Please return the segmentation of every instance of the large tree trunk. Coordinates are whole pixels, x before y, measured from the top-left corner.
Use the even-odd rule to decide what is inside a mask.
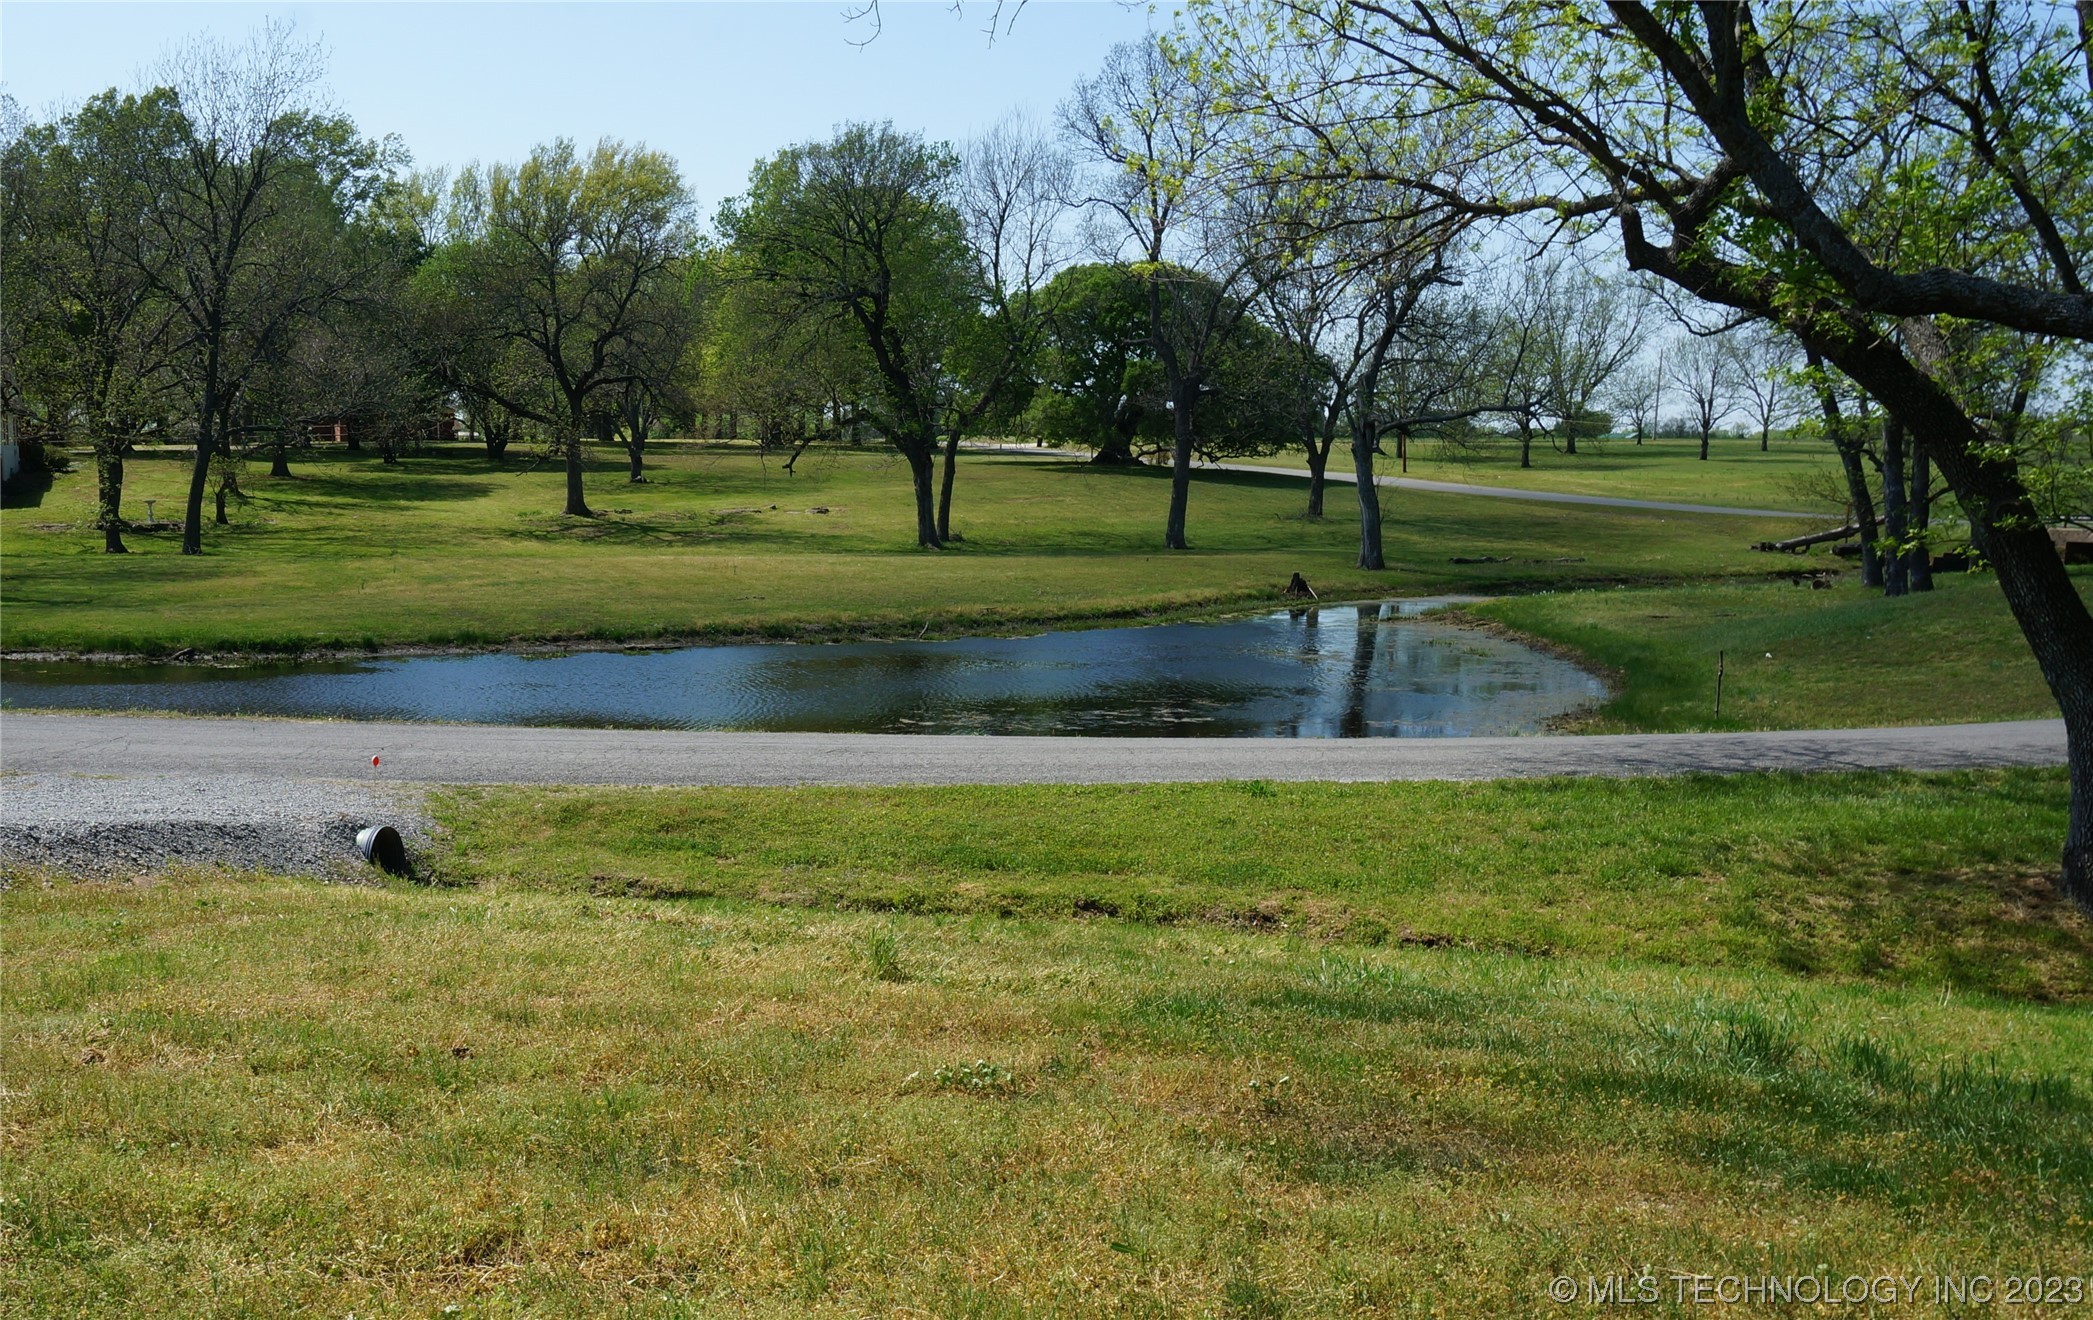
[[[1133,466],[1140,465],[1132,450],[1133,433],[1139,419],[1128,402],[1123,401],[1116,410],[1112,422],[1091,462],[1106,466]]]
[[[1185,389],[1178,392],[1173,409],[1173,440],[1171,494],[1166,528],[1165,547],[1174,550],[1188,549],[1186,527],[1193,447],[1193,402],[1196,398],[1196,390]]]
[[[273,478],[288,478],[292,475],[287,463],[287,437],[279,427],[272,453],[272,462],[269,476]]]
[[[104,553],[121,554],[128,552],[121,535],[123,525],[120,510],[124,472],[121,443],[105,442],[96,446],[98,499],[97,526],[105,533]]]
[[[1519,466],[1523,469],[1531,469],[1531,428],[1523,422],[1520,426],[1521,446],[1520,462]]]
[[[634,408],[628,411],[625,418],[629,467],[628,482],[634,484],[641,484],[647,481],[643,469],[643,456],[650,428],[643,412]]]
[[[1382,516],[1373,464],[1374,449],[1377,437],[1370,422],[1360,421],[1353,426],[1352,450],[1359,511],[1360,547],[1357,566],[1363,569],[1378,570],[1385,568],[1382,540]]]
[[[565,516],[594,517],[593,511],[586,505],[583,478],[583,448],[584,420],[578,408],[571,413],[568,434],[561,438],[564,450],[566,500],[563,512]]]
[[[1835,444],[1846,479],[1853,522],[1857,525],[1861,556],[1861,579],[1863,587],[1878,588],[1883,585],[1879,540],[1881,535],[1872,491],[1868,484],[1862,452],[1857,437],[1841,436]]]
[[[2071,792],[2067,831],[2061,857],[2061,888],[2083,910],[2093,913],[2093,616],[2056,553],[2018,468],[1954,397],[1918,364],[1945,356],[1929,345],[1931,322],[1907,321],[1905,340],[1920,357],[1917,361],[1889,337],[1874,332],[1857,316],[1844,323],[1832,318],[1782,316],[1781,309],[1689,254],[1683,261],[1645,242],[1632,211],[1623,215],[1623,238],[1631,269],[1651,269],[1696,295],[1760,315],[1775,316],[1809,348],[1838,367],[1913,433],[1928,436],[1932,457],[1969,518],[1973,546],[1992,565],[2006,599],[2064,718]]]
[[[1906,544],[1909,533],[1906,494],[1906,431],[1901,423],[1891,417],[1885,421],[1883,435],[1884,528],[1889,547],[1884,566],[1884,589],[1887,596],[1900,597],[1906,594],[1909,586]]]
[[[954,539],[950,523],[950,512],[956,472],[956,460],[960,442],[960,428],[955,424],[949,431],[944,448],[942,477],[940,485],[936,524],[940,542],[949,542]]]
[[[1703,426],[1699,431],[1699,445],[1698,460],[1703,461],[1708,460],[1709,454],[1711,427]]]
[[[903,450],[910,467],[915,497],[919,548],[943,548],[937,520],[935,478],[936,436],[932,433],[919,438]]]

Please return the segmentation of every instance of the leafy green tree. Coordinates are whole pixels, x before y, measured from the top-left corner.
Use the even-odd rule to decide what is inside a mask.
[[[156,296],[154,263],[163,259],[144,228],[148,200],[136,167],[136,142],[172,139],[179,111],[171,92],[126,97],[111,90],[51,123],[28,125],[0,153],[0,330],[8,347],[11,408],[29,431],[85,439],[93,449],[97,473],[97,520],[106,553],[125,553],[121,506],[125,454],[140,433],[163,420],[173,402],[171,362],[177,328],[170,304]]]
[[[289,27],[268,23],[238,49],[200,38],[172,55],[161,71],[180,113],[150,120],[128,143],[145,198],[143,242],[132,258],[178,323],[172,366],[184,389],[196,450],[185,510],[183,554],[201,553],[202,499],[232,432],[235,408],[253,375],[282,353],[289,336],[342,300],[357,273],[331,251],[349,217],[371,200],[386,178],[388,151],[358,137],[350,121],[315,109],[314,97],[321,70],[317,50],[294,43]]]
[[[437,268],[444,297],[457,312],[451,331],[474,342],[474,369],[457,374],[459,382],[511,414],[544,424],[565,467],[565,515],[591,517],[583,486],[582,446],[592,412],[609,410],[613,395],[638,375],[629,344],[646,330],[660,290],[674,287],[676,262],[691,251],[694,240],[691,203],[672,159],[662,153],[605,139],[583,156],[567,138],[536,148],[521,164],[466,168],[452,187],[446,245]],[[537,388],[516,389],[510,371],[519,356],[530,364]]]
[[[1061,110],[1064,132],[1091,166],[1089,203],[1113,254],[1125,256],[1127,269],[1142,282],[1147,316],[1147,348],[1161,370],[1164,402],[1172,427],[1172,480],[1164,543],[1168,549],[1187,549],[1186,523],[1193,458],[1198,447],[1198,410],[1216,387],[1215,368],[1225,344],[1251,314],[1263,282],[1280,270],[1257,240],[1257,194],[1230,189],[1226,175],[1243,121],[1224,112],[1215,91],[1171,60],[1157,42],[1117,45],[1097,76],[1081,81]]]
[[[847,327],[849,341],[863,353],[874,386],[865,411],[908,463],[916,498],[918,544],[935,549],[945,544],[938,527],[935,461],[950,399],[949,380],[958,346],[977,329],[986,296],[966,240],[965,222],[951,200],[960,161],[950,150],[885,125],[851,124],[827,142],[801,144],[757,164],[747,194],[723,205],[718,226],[731,244],[743,278],[770,287],[787,325]]]
[[[1168,438],[1168,415],[1161,402],[1160,373],[1149,350],[1146,284],[1116,263],[1083,263],[1060,270],[1042,289],[1038,300],[1045,339],[1037,368],[1041,388],[1028,415],[1028,425],[1039,435],[1055,443],[1082,445],[1096,450],[1093,462],[1108,465],[1137,464],[1136,447]]]

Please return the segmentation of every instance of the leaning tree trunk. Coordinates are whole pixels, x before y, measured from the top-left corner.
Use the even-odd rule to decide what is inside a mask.
[[[201,529],[203,513],[203,501],[210,474],[210,465],[216,438],[215,425],[218,402],[216,389],[207,386],[200,405],[195,454],[186,502],[183,538],[181,553],[185,555],[201,554]]]
[[[1844,419],[1835,394],[1821,382],[1816,390],[1821,411],[1846,481],[1852,521],[1857,527],[1861,556],[1861,581],[1864,588],[1880,588],[1883,582],[1878,541],[1880,534],[1873,495],[1868,482],[1858,426],[1849,427]],[[1821,368],[1825,359],[1811,348],[1806,359],[1813,368]]]
[[[955,424],[949,431],[944,448],[942,476],[938,504],[936,525],[940,542],[949,542],[955,539],[951,531],[950,516],[956,469],[956,461],[960,440],[960,428]]]
[[[1382,516],[1373,464],[1373,456],[1377,438],[1370,422],[1361,421],[1354,424],[1352,443],[1353,462],[1360,517],[1360,547],[1357,565],[1361,569],[1379,570],[1385,568],[1382,538]]]
[[[124,470],[121,442],[104,441],[96,446],[98,507],[97,512],[97,525],[104,535],[104,553],[123,554],[129,552],[122,539],[123,523],[120,512]]]
[[[2066,835],[2061,858],[2061,889],[2083,909],[2093,913],[2093,616],[2052,545],[2036,508],[2011,459],[1996,458],[1997,448],[1952,398],[1887,340],[1858,339],[1815,345],[1915,433],[1928,436],[1932,459],[1969,517],[1973,544],[1990,565],[2064,718],[2071,793]]]
[[[1091,463],[1104,466],[1136,466],[1139,462],[1132,449],[1133,431],[1137,422],[1127,403],[1122,402],[1105,433]]]

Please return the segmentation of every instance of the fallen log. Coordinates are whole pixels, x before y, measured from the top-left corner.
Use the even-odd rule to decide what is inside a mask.
[[[1783,552],[1795,554],[1803,553],[1809,546],[1855,534],[1859,530],[1857,525],[1848,524],[1835,529],[1776,542],[1759,542],[1752,548],[1764,552]]]

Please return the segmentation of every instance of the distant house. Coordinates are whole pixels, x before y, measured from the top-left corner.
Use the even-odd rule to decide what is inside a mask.
[[[15,433],[15,419],[10,415],[0,413],[0,486],[12,480],[21,470],[21,456]]]
[[[432,417],[404,424],[382,414],[366,413],[350,413],[331,418],[311,419],[307,424],[309,439],[315,443],[337,443],[356,450],[366,442],[376,445],[390,434],[416,444],[449,443],[458,438],[458,423],[454,411],[447,407]]]

